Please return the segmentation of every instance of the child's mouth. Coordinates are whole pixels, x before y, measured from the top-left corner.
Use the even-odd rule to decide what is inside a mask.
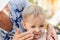
[[[38,34],[34,34],[34,38],[36,39],[40,38],[40,35]]]
[[[42,34],[34,34],[34,39],[37,39],[43,36]]]

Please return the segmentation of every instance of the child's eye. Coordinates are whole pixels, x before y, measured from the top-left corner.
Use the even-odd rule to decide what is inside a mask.
[[[44,27],[44,25],[40,25],[40,27]]]
[[[31,28],[35,28],[35,26],[31,26]]]

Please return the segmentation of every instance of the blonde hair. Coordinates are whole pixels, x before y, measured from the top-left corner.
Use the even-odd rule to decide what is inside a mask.
[[[44,11],[40,6],[34,5],[30,5],[30,6],[25,8],[22,14],[23,20],[32,15],[34,15],[34,17],[39,16],[37,15],[43,14],[43,16],[45,12]]]

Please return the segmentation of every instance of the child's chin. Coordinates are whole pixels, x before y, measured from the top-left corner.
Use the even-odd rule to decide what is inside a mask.
[[[37,39],[41,38],[43,35],[35,35],[34,38]]]
[[[40,38],[40,36],[36,36],[33,38],[38,39]]]

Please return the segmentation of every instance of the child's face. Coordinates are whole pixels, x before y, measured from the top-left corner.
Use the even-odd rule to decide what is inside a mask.
[[[24,22],[24,28],[28,30],[26,31],[30,31],[33,32],[34,36],[34,39],[37,39],[41,37],[44,33],[44,30],[45,26],[44,28],[45,16],[44,15],[40,15],[40,16],[34,18],[34,15],[29,16],[27,19],[28,20]]]

